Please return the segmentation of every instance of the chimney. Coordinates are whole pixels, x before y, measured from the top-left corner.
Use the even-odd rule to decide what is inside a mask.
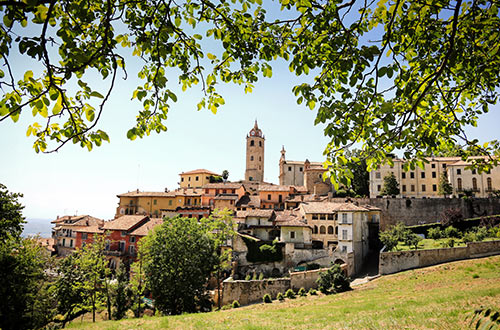
[[[136,192],[139,193],[139,189],[137,189]]]

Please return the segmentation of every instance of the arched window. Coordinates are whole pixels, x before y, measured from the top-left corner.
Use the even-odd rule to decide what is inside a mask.
[[[473,189],[476,190],[477,188],[477,180],[478,179],[474,178],[472,180]]]
[[[320,234],[325,234],[326,232],[326,230],[324,226],[320,226]]]
[[[250,142],[250,146],[254,146],[254,140],[251,140]]]
[[[262,141],[259,141],[259,147],[262,147]]]
[[[492,191],[492,180],[491,178],[487,178],[487,187],[488,191]]]
[[[250,160],[253,161],[254,159],[253,155],[252,157],[251,155]]]
[[[333,235],[334,232],[333,227],[334,226],[328,226],[328,233],[329,235]]]
[[[463,179],[459,178],[457,180],[457,186],[458,190],[462,190],[462,180]]]
[[[314,229],[314,234],[318,234],[318,228],[315,224]]]

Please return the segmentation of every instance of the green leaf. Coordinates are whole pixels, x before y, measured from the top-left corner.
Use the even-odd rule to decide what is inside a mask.
[[[94,91],[90,93],[90,96],[99,98],[103,99],[104,97],[103,95],[96,91]]]

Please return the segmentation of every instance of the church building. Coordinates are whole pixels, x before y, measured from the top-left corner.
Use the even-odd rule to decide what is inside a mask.
[[[245,181],[249,181],[264,182],[264,148],[265,138],[262,132],[259,128],[256,119],[254,126],[250,131],[246,138],[246,162]]]

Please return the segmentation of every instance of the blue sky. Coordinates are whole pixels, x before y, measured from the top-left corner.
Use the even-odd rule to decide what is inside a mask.
[[[231,180],[244,179],[245,163],[245,138],[256,118],[266,138],[265,153],[265,181],[278,183],[278,164],[282,144],[287,151],[287,159],[298,160],[324,161],[323,150],[329,140],[323,136],[323,126],[314,126],[315,112],[302,105],[298,106],[291,91],[293,86],[304,81],[311,80],[312,76],[298,78],[290,73],[285,63],[279,61],[273,65],[273,78],[260,78],[252,94],[244,94],[242,86],[220,85],[219,90],[226,102],[216,115],[207,110],[196,111],[196,105],[201,96],[200,87],[196,87],[183,93],[177,85],[177,77],[173,75],[170,82],[177,94],[179,101],[171,106],[167,122],[168,131],[133,141],[126,139],[126,133],[133,125],[140,104],[130,100],[134,87],[141,83],[133,73],[137,63],[132,61],[129,65],[129,78],[125,81],[119,79],[112,96],[98,126],[109,134],[112,143],[106,143],[90,152],[75,145],[66,145],[56,154],[36,154],[32,148],[32,137],[26,138],[26,127],[34,121],[28,110],[16,124],[9,120],[0,123],[0,182],[6,185],[9,190],[24,193],[25,217],[51,219],[64,214],[89,214],[105,219],[113,218],[118,201],[117,194],[136,189],[161,192],[164,188],[174,189],[178,187],[179,173],[198,168],[205,168],[216,172],[229,171]],[[483,141],[499,138],[498,129],[500,122],[499,108],[495,106],[479,123],[479,127],[467,129],[470,137],[476,137]],[[18,59],[12,63],[19,70],[40,70],[35,63],[27,63]]]

